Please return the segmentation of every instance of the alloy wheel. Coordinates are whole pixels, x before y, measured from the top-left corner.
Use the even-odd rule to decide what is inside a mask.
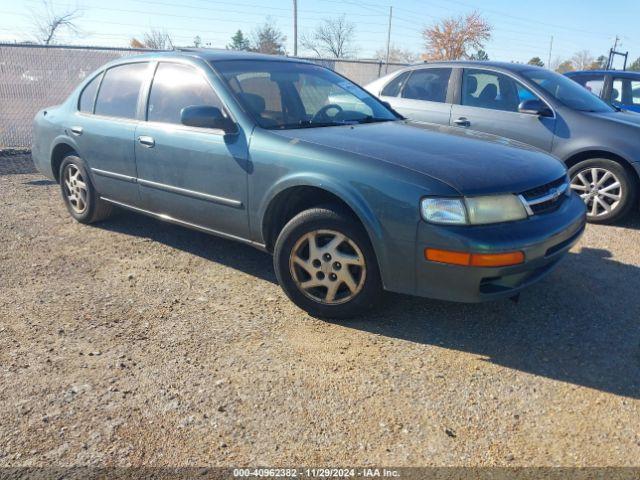
[[[88,193],[86,183],[79,168],[73,164],[69,164],[65,170],[64,175],[64,192],[74,212],[78,214],[83,214],[87,207],[87,199]]]
[[[345,303],[354,298],[362,289],[365,283],[366,275],[366,265],[363,253],[354,241],[342,233],[332,230],[315,230],[304,235],[296,242],[290,254],[289,266],[292,277],[299,290],[307,297],[317,302],[332,305]]]
[[[597,167],[591,167],[580,171],[571,179],[571,188],[578,193],[587,206],[587,212],[589,217],[598,217],[610,214],[619,206],[623,196],[623,191],[621,182],[615,174],[609,170]]]

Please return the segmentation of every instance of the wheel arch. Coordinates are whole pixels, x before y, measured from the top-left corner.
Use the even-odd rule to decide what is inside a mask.
[[[57,183],[59,183],[59,172],[60,166],[64,158],[72,154],[78,154],[77,149],[73,143],[67,139],[63,138],[58,140],[54,145],[51,151],[50,160],[52,173]]]
[[[378,245],[382,234],[382,229],[378,220],[360,194],[339,184],[315,177],[298,177],[285,180],[274,187],[268,195],[263,207],[260,211],[259,219],[262,238],[268,251],[272,251],[277,237],[288,221],[303,210],[327,203],[335,203],[343,207],[357,219],[364,229],[368,236],[379,262],[381,261]]]
[[[578,163],[585,160],[602,158],[614,161],[618,163],[628,171],[636,186],[640,186],[640,173],[632,164],[632,163],[620,155],[606,150],[594,149],[589,149],[574,154],[564,160],[564,162],[569,169],[576,165]]]

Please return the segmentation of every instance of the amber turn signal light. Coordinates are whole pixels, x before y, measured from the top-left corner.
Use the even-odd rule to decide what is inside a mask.
[[[489,254],[469,253],[427,248],[424,252],[425,258],[430,261],[448,264],[465,266],[488,267],[498,267],[516,265],[524,262],[524,253],[520,251],[494,254]]]

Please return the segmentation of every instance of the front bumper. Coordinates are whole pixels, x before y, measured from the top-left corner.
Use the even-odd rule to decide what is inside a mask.
[[[585,227],[585,206],[578,196],[572,193],[555,212],[533,216],[523,221],[481,226],[442,226],[421,222],[418,228],[415,257],[416,261],[416,295],[445,300],[470,303],[510,297],[541,279],[553,269],[569,249],[580,239]],[[426,247],[432,248],[475,253],[495,253],[521,251],[525,253],[525,262],[514,266],[490,268],[459,266],[427,261],[423,255]]]

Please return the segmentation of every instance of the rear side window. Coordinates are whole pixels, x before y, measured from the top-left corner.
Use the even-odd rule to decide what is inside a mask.
[[[444,103],[446,101],[447,89],[452,70],[449,68],[432,68],[428,69],[414,70],[406,82],[402,90],[402,98],[428,101]]]
[[[99,84],[102,77],[102,72],[86,85],[81,94],[79,103],[78,107],[81,112],[92,113],[94,105],[96,95]]]
[[[402,86],[406,80],[409,76],[411,72],[405,72],[400,75],[396,77],[383,88],[381,92],[381,96],[397,97],[400,92]]]
[[[190,106],[212,106],[222,109],[221,102],[203,76],[194,68],[187,65],[167,63],[159,63],[153,81],[149,98],[147,120],[156,122],[180,124],[181,109]]]
[[[134,63],[111,68],[106,72],[98,93],[95,110],[95,114],[124,118],[135,118],[136,116],[138,98],[140,89],[146,75],[148,63]]]

